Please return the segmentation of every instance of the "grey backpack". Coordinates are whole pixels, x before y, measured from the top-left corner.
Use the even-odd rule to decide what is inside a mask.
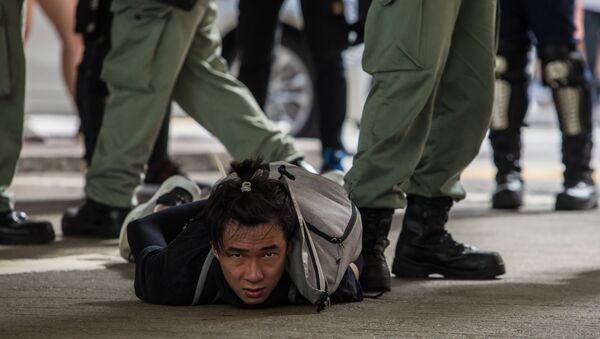
[[[336,291],[350,264],[359,257],[362,247],[362,223],[357,209],[349,199],[346,190],[335,182],[285,162],[274,162],[269,165],[270,169],[269,177],[281,180],[288,189],[297,214],[300,228],[292,240],[292,251],[288,257],[286,269],[295,287],[302,296],[317,306],[318,312],[329,304],[329,296]],[[199,300],[213,256],[209,255],[204,264],[196,290],[194,304]]]

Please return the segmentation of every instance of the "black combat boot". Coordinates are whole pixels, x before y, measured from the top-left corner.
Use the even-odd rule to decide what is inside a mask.
[[[557,210],[583,210],[594,209],[598,207],[598,197],[596,188],[593,181],[580,180],[582,181],[570,182],[565,181],[563,192],[557,194],[555,208]]]
[[[84,204],[78,208],[71,208],[64,212],[62,219],[62,231],[65,236],[86,236],[102,238],[118,238],[124,219],[131,209],[114,207],[100,203],[88,198]]]
[[[474,279],[490,279],[505,273],[503,261],[498,253],[482,251],[474,247],[456,242],[444,227],[448,219],[448,213],[452,205],[452,199],[447,197],[429,198],[413,195],[409,195],[401,233],[396,248],[392,271],[397,277],[427,277],[431,274],[439,274],[447,278]]]
[[[598,194],[592,176],[593,171],[590,166],[592,149],[591,132],[576,136],[563,136],[563,145],[562,149],[563,155],[563,162],[565,166],[563,191],[556,196],[555,210],[586,210],[598,208]]]
[[[360,211],[363,227],[362,250],[362,254],[364,261],[364,267],[360,277],[360,282],[364,291],[369,292],[378,292],[389,291],[391,288],[391,277],[387,262],[384,253],[385,248],[389,246],[388,234],[390,230],[394,209],[379,209],[361,208]]]
[[[524,187],[523,180],[520,173],[521,169],[519,162],[520,158],[520,136],[518,132],[516,133],[505,131],[490,131],[490,138],[492,145],[494,162],[497,168],[496,181],[496,188],[492,196],[492,208],[497,209],[517,209],[523,205],[523,195]]]
[[[523,180],[519,172],[509,172],[508,174],[498,175],[496,177],[496,188],[492,196],[492,209],[517,209],[523,205],[523,186],[524,188]]]
[[[0,244],[43,244],[52,242],[55,237],[55,233],[51,223],[44,221],[31,221],[24,212],[12,211],[8,211],[6,212],[0,213]]]

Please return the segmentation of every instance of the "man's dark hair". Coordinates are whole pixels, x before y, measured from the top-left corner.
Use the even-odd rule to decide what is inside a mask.
[[[277,179],[269,179],[269,165],[264,163],[260,158],[231,163],[232,171],[238,177],[222,180],[213,190],[201,215],[210,228],[211,240],[217,250],[221,250],[223,237],[227,225],[237,223],[246,227],[253,227],[265,223],[271,223],[280,227],[283,232],[287,243],[291,240],[298,228],[298,220],[289,194],[283,183]]]

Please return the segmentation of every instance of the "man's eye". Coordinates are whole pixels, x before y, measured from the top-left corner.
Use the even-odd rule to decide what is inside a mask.
[[[276,255],[276,253],[274,252],[266,252],[265,255],[265,257],[272,257]]]
[[[242,256],[242,254],[238,253],[232,253],[230,256],[234,258],[241,258]]]

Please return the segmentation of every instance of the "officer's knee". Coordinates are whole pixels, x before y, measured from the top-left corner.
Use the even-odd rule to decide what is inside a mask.
[[[555,89],[567,87],[586,87],[590,85],[590,78],[588,72],[587,65],[582,54],[573,47],[566,44],[561,45],[550,45],[540,46],[539,51],[539,55],[542,62],[542,76],[545,85]]]
[[[498,53],[496,57],[496,79],[505,81],[512,84],[525,83],[528,78],[526,70],[528,61],[528,53],[530,49],[530,45],[518,43],[511,41],[501,40]]]
[[[560,118],[560,126],[564,135],[569,136],[574,136],[585,132],[590,129],[591,123],[591,83],[590,74],[585,61],[581,53],[576,50],[574,46],[564,45],[551,45],[541,46],[539,50],[540,58],[542,59],[543,75],[544,84],[552,88],[554,96],[556,108]]]

